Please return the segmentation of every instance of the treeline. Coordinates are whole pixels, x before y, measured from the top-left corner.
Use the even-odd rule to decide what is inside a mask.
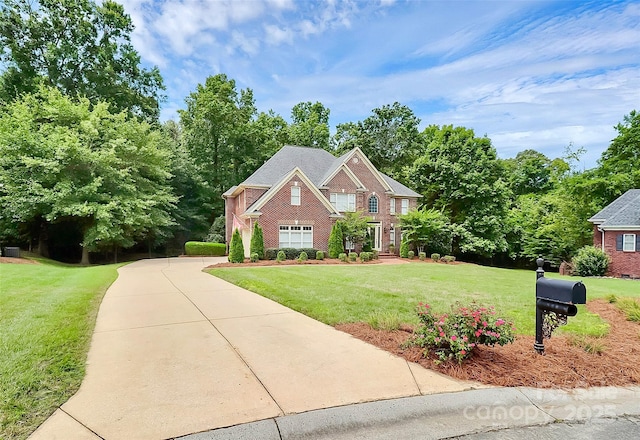
[[[210,77],[185,99],[185,109],[179,112],[179,121],[158,122],[164,86],[159,70],[141,68],[139,56],[130,43],[132,22],[121,6],[108,0],[99,5],[91,1],[49,1],[5,0],[0,10],[0,39],[3,70],[0,79],[0,243],[25,246],[61,259],[88,261],[90,251],[115,257],[120,249],[180,252],[185,241],[217,236],[221,221],[210,231],[213,221],[223,215],[223,191],[241,182],[286,143],[325,149],[338,155],[358,145],[379,169],[423,194],[422,204],[455,226],[451,252],[460,258],[508,263],[530,260],[540,255],[557,262],[570,257],[579,248],[591,242],[592,233],[587,218],[628,189],[640,186],[640,115],[633,110],[617,127],[618,134],[593,170],[578,172],[571,166],[577,152],[568,149],[563,158],[549,158],[534,150],[524,150],[513,159],[499,159],[490,140],[465,127],[429,126],[420,132],[420,121],[409,107],[396,103],[377,108],[362,121],[337,125],[332,137],[329,122],[330,110],[320,103],[302,102],[292,108],[289,122],[273,111],[258,111],[251,89],[237,89],[235,81],[222,74]]]

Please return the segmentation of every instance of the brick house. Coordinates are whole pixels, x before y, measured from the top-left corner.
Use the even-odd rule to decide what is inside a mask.
[[[609,269],[609,274],[618,277],[640,278],[640,189],[630,189],[588,220],[594,224],[594,246],[599,247],[611,257],[611,263]]]
[[[343,217],[344,212],[361,210],[371,218],[370,227],[373,249],[386,253],[392,243],[399,249],[400,237],[396,216],[416,207],[419,194],[377,170],[358,147],[338,158],[325,150],[295,146],[285,146],[243,182],[225,192],[226,239],[228,244],[234,229],[240,229],[247,257],[254,222],[258,221],[263,231],[265,248],[312,248],[327,251],[329,235],[335,221]]]

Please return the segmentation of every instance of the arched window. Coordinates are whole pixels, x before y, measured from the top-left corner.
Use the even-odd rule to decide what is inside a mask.
[[[369,198],[369,212],[372,213],[378,213],[378,200],[377,196],[373,195]]]

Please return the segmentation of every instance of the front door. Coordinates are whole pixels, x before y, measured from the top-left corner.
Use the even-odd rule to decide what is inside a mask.
[[[372,241],[371,245],[373,250],[380,252],[382,251],[382,225],[379,221],[378,223],[369,223],[369,232]]]

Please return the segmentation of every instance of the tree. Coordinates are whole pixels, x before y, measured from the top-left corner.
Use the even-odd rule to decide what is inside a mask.
[[[420,134],[418,128],[420,121],[410,108],[397,102],[391,105],[387,105],[372,110],[373,115],[358,123],[339,124],[334,139],[334,149],[339,153],[348,151],[355,147],[360,147],[377,169],[396,178],[403,179],[402,171],[403,167],[408,166],[413,162],[420,147]]]
[[[225,236],[226,226],[226,220],[225,216],[220,216],[215,219],[210,228],[207,236],[205,241],[209,242],[222,243],[226,242]]]
[[[534,150],[529,149],[518,153],[515,158],[503,160],[506,170],[507,183],[513,194],[517,195],[533,193],[544,193],[549,191],[553,185],[552,174],[554,170],[552,163],[545,155]]]
[[[344,249],[343,236],[340,223],[339,221],[336,221],[333,226],[329,237],[328,248],[328,252],[329,258],[338,258],[339,254],[344,253]]]
[[[264,259],[265,251],[264,246],[264,242],[262,229],[259,225],[258,220],[254,224],[254,228],[250,243],[250,254],[254,253],[258,254],[259,259]]]
[[[0,44],[4,49],[0,55],[0,59],[7,68],[2,75],[0,101],[8,102],[21,94],[35,92],[41,83],[58,88],[64,93],[73,97],[86,97],[95,105],[99,100],[108,102],[112,111],[116,113],[123,111],[155,121],[159,114],[159,103],[164,86],[158,67],[148,70],[140,67],[140,57],[131,44],[130,37],[133,30],[133,23],[120,4],[108,0],[99,5],[90,0],[5,0],[0,7]]]
[[[410,166],[405,169],[406,177],[413,187],[424,196],[423,201],[424,205],[445,213],[454,228],[453,252],[484,256],[492,256],[507,249],[507,243],[504,235],[505,227],[504,223],[510,199],[510,192],[503,179],[504,171],[497,158],[496,151],[487,137],[477,138],[472,130],[462,127],[445,126],[441,127],[432,125],[423,130],[424,146],[420,157]]]
[[[407,238],[404,232],[401,236],[401,243],[399,253],[401,258],[408,258],[409,248],[409,243]]]
[[[328,150],[330,137],[329,122],[329,118],[330,110],[319,102],[313,103],[309,101],[299,103],[294,106],[291,113],[292,121],[288,131],[289,137],[289,142],[296,145],[318,148]]]
[[[343,238],[354,245],[363,243],[367,235],[370,221],[371,221],[371,217],[365,216],[361,210],[356,212],[345,212],[343,219],[339,220]]]
[[[414,245],[419,252],[448,254],[451,252],[452,234],[448,219],[442,212],[432,209],[423,208],[419,210],[410,210],[407,214],[398,216],[399,223],[406,241],[410,245]]]
[[[244,249],[242,239],[238,229],[235,229],[232,235],[229,252],[229,256],[228,258],[231,263],[244,263]]]
[[[76,103],[56,89],[40,87],[37,94],[30,94],[9,104],[0,116],[0,204],[4,207],[0,213],[0,223],[14,222],[39,231],[42,238],[46,236],[47,226],[65,222],[73,225],[81,232],[83,253],[82,262],[88,264],[89,251],[130,247],[151,237],[161,240],[167,237],[173,224],[170,214],[177,200],[169,187],[168,151],[162,149],[159,132],[155,131],[146,123],[130,118],[124,113],[113,114],[108,111],[108,104],[101,101],[92,106],[87,98]]]
[[[207,77],[204,85],[199,84],[196,91],[190,94],[186,99],[187,109],[179,111],[183,132],[183,141],[186,148],[207,188],[206,198],[212,202],[213,213],[219,215],[223,213],[223,205],[222,194],[230,187],[241,182],[247,177],[261,164],[259,155],[256,155],[256,141],[254,134],[252,119],[256,112],[252,91],[248,89],[237,92],[235,82],[223,74]]]

